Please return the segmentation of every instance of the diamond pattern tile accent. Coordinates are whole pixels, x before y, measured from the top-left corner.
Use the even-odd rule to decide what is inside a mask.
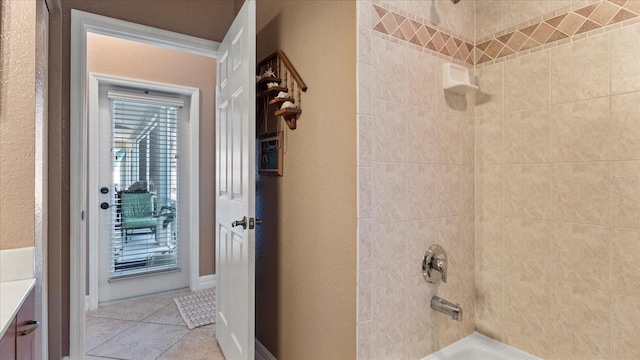
[[[640,0],[603,0],[547,19],[533,24],[529,24],[509,33],[498,33],[491,39],[475,45],[467,42],[454,35],[409,18],[403,14],[387,9],[380,5],[373,5],[375,12],[373,30],[380,33],[399,39],[470,65],[477,65],[528,50],[533,49],[616,23],[640,17]]]

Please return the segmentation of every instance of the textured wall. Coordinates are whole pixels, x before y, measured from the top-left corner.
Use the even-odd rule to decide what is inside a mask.
[[[215,81],[216,63],[215,59],[145,44],[89,33],[87,54],[88,64],[88,72],[92,72],[199,88],[200,92],[200,168],[200,275],[214,274],[215,270],[215,243],[214,224],[210,219],[215,219],[214,192],[212,181],[215,176],[215,145],[213,141],[215,128]]]
[[[376,2],[376,9],[370,2],[360,1],[358,5],[358,125],[359,129],[358,170],[359,195],[358,210],[358,359],[418,359],[465,336],[474,330],[474,121],[474,96],[445,93],[441,86],[442,63],[453,61],[449,57],[418,46],[410,39],[402,41],[383,34],[392,34],[400,21],[400,32],[407,26],[403,19],[386,12],[390,8],[395,14],[406,16],[418,23],[430,26],[461,39],[473,38],[467,28],[459,28],[459,24],[473,24],[473,2],[461,2],[458,7],[447,1],[435,1],[440,27],[430,22],[436,16],[430,2],[404,1]],[[426,283],[421,276],[422,257],[431,244],[441,244],[449,255],[448,283],[435,285]],[[464,321],[460,323],[432,311],[429,305],[432,295],[438,295],[450,301],[460,303],[464,311]]]
[[[35,142],[36,54],[36,1],[2,1],[2,10],[0,51],[0,249],[10,249],[34,246],[35,226]]]
[[[257,230],[256,279],[256,337],[279,359],[353,359],[356,355],[356,330],[355,326],[356,292],[356,108],[355,68],[356,54],[355,2],[341,1],[294,2],[290,1],[266,1],[257,3],[258,25],[258,61],[278,49],[283,50],[309,87],[308,92],[302,94],[302,113],[295,131],[285,130],[284,178],[261,176],[257,184],[258,216],[264,218],[264,224]]]
[[[626,22],[566,39],[556,46],[529,53],[518,54],[512,59],[477,69],[482,103],[476,106],[476,242],[477,330],[509,344],[546,359],[640,359],[640,273],[637,268],[640,257],[640,86],[640,25]],[[605,21],[613,15],[611,4],[596,2],[595,8],[578,12]],[[638,13],[638,3],[629,2],[629,10]]]

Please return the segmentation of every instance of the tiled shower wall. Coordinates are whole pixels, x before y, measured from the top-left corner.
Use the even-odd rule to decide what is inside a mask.
[[[418,359],[471,333],[475,329],[474,320],[474,97],[445,94],[440,86],[442,63],[451,61],[422,46],[372,29],[380,19],[380,11],[391,8],[397,12],[389,20],[389,30],[404,23],[408,32],[416,30],[417,19],[411,24],[406,23],[407,7],[431,6],[430,1],[375,3],[381,7],[375,9],[369,1],[358,1],[358,92],[358,117],[359,128],[358,151],[359,202],[358,211],[359,250],[358,269],[358,359]],[[441,244],[449,254],[449,278],[446,284],[435,285],[426,283],[421,274],[422,257],[426,249],[435,242]],[[429,300],[437,294],[464,307],[464,321],[459,323],[429,310]],[[473,23],[473,2],[462,2],[458,8],[447,0],[434,2],[445,19]],[[454,32],[442,27],[445,40]],[[456,42],[457,49],[464,44]]]
[[[359,1],[358,38],[359,187],[358,358],[419,358],[476,329],[481,332],[547,359],[640,359],[640,228],[640,59],[640,25],[633,25],[640,12],[640,1],[527,1],[511,0],[463,1],[454,7],[447,1],[436,1],[442,27],[431,26],[431,5],[411,0],[378,2]],[[440,67],[443,62],[464,62],[463,41],[478,46],[472,51],[480,92],[464,99],[444,94],[440,87]],[[419,259],[430,243],[442,243],[452,258],[450,284],[434,286],[424,283],[419,274]],[[459,325],[430,312],[428,301],[434,293],[461,304],[469,321]],[[513,43],[518,31],[529,37],[520,45]],[[549,24],[564,34],[552,32],[540,42]],[[449,154],[460,145],[459,160]],[[460,24],[475,24],[475,32]],[[391,9],[393,18],[382,18]],[[468,223],[475,217],[475,230]],[[475,157],[466,153],[475,147]],[[453,204],[460,196],[458,211]]]
[[[476,108],[476,330],[545,359],[640,359],[640,172],[640,24],[591,31],[555,46],[477,69],[479,90]]]

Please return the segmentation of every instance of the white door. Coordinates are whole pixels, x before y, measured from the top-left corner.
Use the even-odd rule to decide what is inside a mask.
[[[91,186],[91,208],[98,212],[97,227],[97,249],[90,249],[98,268],[98,302],[104,302],[187,287],[189,283],[188,244],[179,233],[178,224],[184,204],[178,201],[178,196],[184,193],[183,177],[179,176],[180,158],[185,131],[179,131],[186,126],[189,110],[180,95],[162,98],[148,91],[105,85],[98,85],[98,115],[90,119],[89,130],[90,136],[97,140],[89,142],[89,154],[90,158],[89,171],[97,174],[97,186]],[[92,300],[91,309],[97,308],[97,302]]]
[[[254,224],[255,208],[255,70],[256,62],[255,45],[255,4],[253,0],[245,2],[219,48],[217,105],[216,190],[216,238],[217,307],[216,337],[227,360],[244,359],[254,359],[254,348],[255,240]],[[246,221],[246,226],[238,225],[233,222]]]

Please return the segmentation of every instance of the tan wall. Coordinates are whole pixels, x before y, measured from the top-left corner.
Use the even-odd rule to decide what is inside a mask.
[[[486,101],[476,106],[476,212],[476,276],[477,296],[476,319],[478,331],[546,359],[640,359],[640,276],[640,146],[640,62],[640,24],[610,29],[588,37],[580,35],[560,45],[478,69],[478,83]]]
[[[58,358],[68,353],[69,259],[69,97],[70,38],[71,9],[76,9],[199,37],[220,42],[233,19],[234,4],[232,0],[209,1],[189,0],[161,1],[145,0],[131,1],[75,0],[63,0],[61,11],[51,14],[50,20],[49,87],[49,162],[48,220],[49,262],[49,292],[50,358]]]
[[[36,1],[2,1],[0,5],[2,9],[0,55],[0,249],[10,249],[34,246],[35,228],[35,142],[36,58]]]
[[[441,85],[442,63],[453,62],[450,58],[420,49],[410,42],[397,40],[373,30],[380,16],[369,1],[360,1],[359,5],[358,108],[359,143],[358,160],[359,194],[358,219],[359,230],[358,275],[358,359],[389,358],[419,359],[473,332],[475,303],[474,294],[474,95],[457,95],[444,92]],[[441,244],[449,256],[448,283],[435,285],[427,283],[422,276],[421,266],[424,253],[433,244]],[[473,3],[462,1],[457,8],[450,2],[436,2],[443,29],[460,39],[467,39],[469,35],[443,26],[461,21],[465,24],[473,24]],[[461,324],[429,309],[433,294],[462,305],[464,315]],[[397,14],[405,16],[421,13],[429,26],[431,2],[406,2],[406,10],[395,8]]]
[[[256,291],[256,337],[279,359],[353,359],[356,355],[356,108],[355,68],[356,58],[355,1],[314,1],[308,2],[266,1],[257,3],[258,25],[258,61],[279,48],[284,51],[309,87],[308,92],[302,94],[302,111],[296,131],[285,130],[284,177],[261,176],[258,182],[258,216],[264,217],[265,223],[257,232]]]
[[[89,73],[93,72],[97,73],[199,88],[201,97],[200,102],[200,181],[200,275],[214,274],[215,270],[215,243],[214,222],[210,220],[215,218],[214,193],[213,180],[215,176],[215,144],[215,84],[216,60],[211,58],[96,34],[89,34],[87,41],[87,68]]]

